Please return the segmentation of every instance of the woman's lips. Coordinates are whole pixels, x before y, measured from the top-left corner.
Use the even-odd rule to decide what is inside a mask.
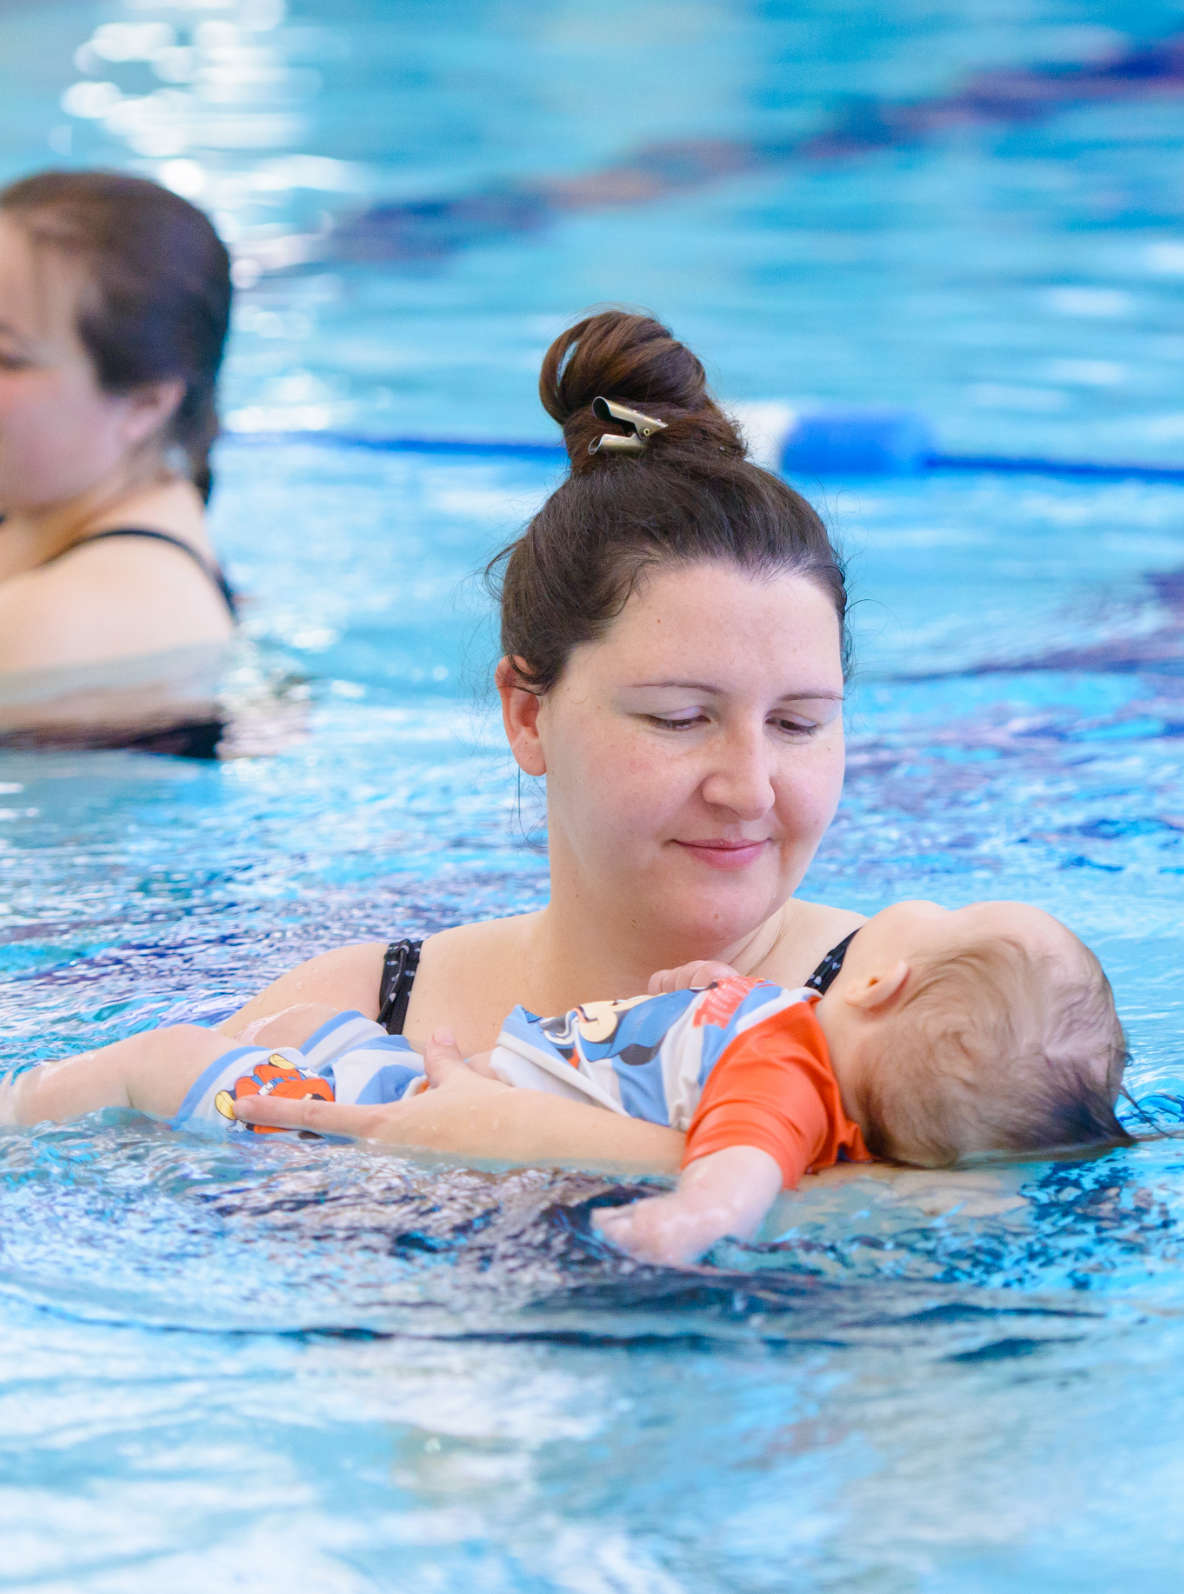
[[[687,853],[713,868],[724,870],[737,870],[745,867],[757,859],[769,844],[768,840],[745,842],[711,841],[694,842],[681,840],[674,843]]]

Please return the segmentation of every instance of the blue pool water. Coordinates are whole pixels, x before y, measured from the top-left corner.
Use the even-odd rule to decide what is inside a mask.
[[[777,1243],[719,1249],[711,1267],[680,1275],[630,1267],[589,1244],[584,1212],[607,1182],[589,1175],[464,1170],[346,1147],[212,1145],[114,1113],[71,1127],[0,1133],[1,1590],[464,1590],[604,1594],[857,1590],[877,1594],[1178,1588],[1184,1463],[1184,1141],[1163,1140],[1084,1165],[1030,1165],[950,1178],[820,1179],[785,1209]],[[911,404],[952,449],[1173,462],[1184,460],[1180,83],[1097,70],[1180,26],[1168,4],[735,5],[721,0],[535,9],[240,0],[204,4],[0,4],[0,179],[56,158],[115,162],[166,176],[214,207],[247,264],[227,398],[237,430],[546,436],[532,400],[538,355],[564,317],[605,298],[653,305],[704,354],[728,397]],[[478,570],[556,479],[548,462],[392,455],[241,436],[222,447],[215,531],[247,604],[248,649],[232,687],[257,752],[212,767],[121,752],[0,754],[0,1066],[58,1054],[156,1023],[221,1014],[287,966],[327,946],[533,906],[544,891],[538,795],[514,782],[485,691],[494,644]],[[1184,489],[983,473],[962,478],[805,481],[848,551],[857,606],[848,792],[806,892],[869,911],[901,895],[1038,898],[1092,941],[1111,972],[1133,1041],[1132,1088],[1165,1123],[1180,1122],[1184,866]],[[954,113],[1000,71],[1031,92],[1038,65],[1094,65],[1079,94],[1035,115]],[[905,103],[922,131],[898,137]]]

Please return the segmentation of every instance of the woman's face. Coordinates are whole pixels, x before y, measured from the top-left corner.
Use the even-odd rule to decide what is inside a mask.
[[[91,491],[119,473],[135,441],[134,399],[103,393],[75,323],[81,277],[55,248],[34,248],[21,228],[0,212],[0,513],[41,512]]]
[[[559,681],[540,701],[536,728],[547,781],[553,885],[591,913],[627,917],[655,937],[655,957],[675,942],[724,949],[754,932],[798,887],[836,808],[844,772],[840,627],[831,601],[813,582],[797,574],[754,576],[725,561],[659,568],[646,576],[602,639],[575,648]]]

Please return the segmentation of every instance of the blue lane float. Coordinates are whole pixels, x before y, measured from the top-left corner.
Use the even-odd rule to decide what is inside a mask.
[[[838,408],[799,411],[784,403],[732,406],[760,462],[790,478],[846,476],[903,477],[934,473],[1025,474],[1100,480],[1131,480],[1184,485],[1184,466],[1136,461],[1078,460],[1035,455],[961,454],[942,452],[927,418],[909,410]],[[369,434],[339,430],[227,431],[227,441],[250,445],[302,444],[343,450],[477,458],[516,458],[559,462],[567,457],[562,444],[541,439]]]

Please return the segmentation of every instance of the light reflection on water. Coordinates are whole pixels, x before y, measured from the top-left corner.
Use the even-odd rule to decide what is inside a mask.
[[[1093,1163],[992,1170],[974,1180],[824,1179],[782,1209],[778,1236],[677,1276],[612,1260],[587,1239],[586,1205],[616,1188],[600,1176],[459,1170],[337,1145],[221,1145],[113,1114],[72,1128],[0,1133],[0,1432],[0,1586],[69,1591],[458,1589],[666,1594],[811,1588],[895,1594],[1178,1587],[1181,1203],[1179,1142],[1166,1139]],[[1035,7],[1023,29],[986,3],[890,8],[566,5],[525,16],[436,7],[431,28],[368,4],[0,6],[7,177],[54,159],[139,164],[213,207],[246,269],[227,399],[241,425],[534,435],[536,359],[564,316],[601,299],[650,303],[707,356],[726,395],[915,404],[951,447],[1179,458],[1179,96],[1080,107],[1025,129],[997,124],[825,170],[788,162],[641,205],[548,215],[538,230],[470,226],[450,202],[524,182],[616,181],[646,141],[799,137],[881,99],[931,100],[984,66],[1079,60],[1179,25],[1173,6]],[[242,443],[222,446],[214,516],[260,670],[307,682],[307,725],[272,754],[209,767],[124,754],[0,752],[0,1066],[57,1055],[154,1023],[219,1016],[282,969],[326,947],[535,906],[544,890],[539,794],[512,781],[486,695],[494,642],[476,572],[549,487],[547,470]],[[847,795],[806,892],[869,911],[900,895],[1033,897],[1080,929],[1111,970],[1133,1042],[1132,1086],[1165,1125],[1180,1124],[1182,496],[1177,490],[984,477],[960,482],[805,483],[850,551],[857,645]],[[351,219],[371,205],[425,200],[418,258],[366,260]],[[338,243],[298,272],[280,268],[310,235]],[[587,81],[599,83],[599,115],[581,112]]]
[[[1174,1545],[1174,1418],[1162,1402],[1138,1402],[1138,1439],[1129,1426],[1139,1380],[1170,1384],[1181,1349],[1178,1250],[1165,1191],[1145,1190],[1147,1164],[1032,1171],[1023,1211],[995,1219],[913,1218],[863,1181],[804,1198],[798,1232],[777,1246],[721,1256],[722,1267],[676,1275],[607,1261],[583,1236],[581,1205],[603,1187],[590,1177],[448,1172],[354,1150],[206,1145],[112,1117],[104,1125],[4,1137],[6,1359],[0,1416],[22,1450],[0,1507],[10,1572],[102,1588],[207,1587],[210,1571],[234,1569],[238,1586],[269,1590],[282,1572],[297,1587],[583,1588],[784,1589],[785,1559],[811,1588],[999,1587],[1073,1547],[1109,1578],[1133,1522],[1155,1530],[1139,1559],[1144,1586],[1165,1589]],[[1106,1488],[1119,1462],[1139,1485]]]
[[[609,1259],[587,1238],[586,1206],[615,1188],[599,1176],[454,1170],[346,1147],[210,1143],[115,1114],[79,1126],[0,1135],[0,1310],[12,1349],[0,1385],[0,1421],[23,1447],[0,1517],[17,1575],[89,1589],[208,1586],[209,1570],[235,1567],[244,1587],[271,1588],[281,1565],[305,1588],[430,1587],[780,1590],[788,1554],[804,1587],[977,1590],[1053,1577],[1058,1552],[1113,1573],[1115,1533],[1139,1538],[1145,1587],[1164,1587],[1176,1544],[1170,1393],[1178,1387],[1182,1209],[1179,1143],[1165,1140],[1089,1164],[990,1170],[971,1181],[823,1180],[781,1210],[781,1231],[761,1247],[721,1247],[711,1267],[676,1276]],[[546,490],[539,468],[339,459],[294,449],[263,473],[255,453],[226,452],[223,536],[249,606],[252,647],[308,680],[308,734],[271,756],[203,766],[124,753],[1,754],[0,1062],[19,1064],[180,1018],[217,1018],[279,970],[325,947],[535,905],[544,889],[539,793],[514,785],[480,681],[493,649],[474,572],[504,530],[503,513]],[[851,547],[857,640],[848,794],[807,890],[869,910],[906,892],[955,903],[983,895],[1035,897],[1096,944],[1113,976],[1135,1047],[1132,1084],[1167,1124],[1180,1120],[1179,895],[1184,843],[1172,493],[1133,499],[1124,489],[1060,488],[1069,534],[1048,530],[1046,488],[984,481],[835,490],[829,509]],[[356,529],[354,546],[292,538],[278,562],[255,532],[284,501],[282,479]],[[948,603],[970,557],[978,574],[975,612]],[[271,1561],[259,1521],[298,1507]],[[403,538],[416,547],[417,602],[402,592]],[[1067,649],[1092,650],[1087,669],[1063,668]],[[375,536],[394,504],[400,534]],[[1113,1492],[1114,1470],[1141,1483]]]

